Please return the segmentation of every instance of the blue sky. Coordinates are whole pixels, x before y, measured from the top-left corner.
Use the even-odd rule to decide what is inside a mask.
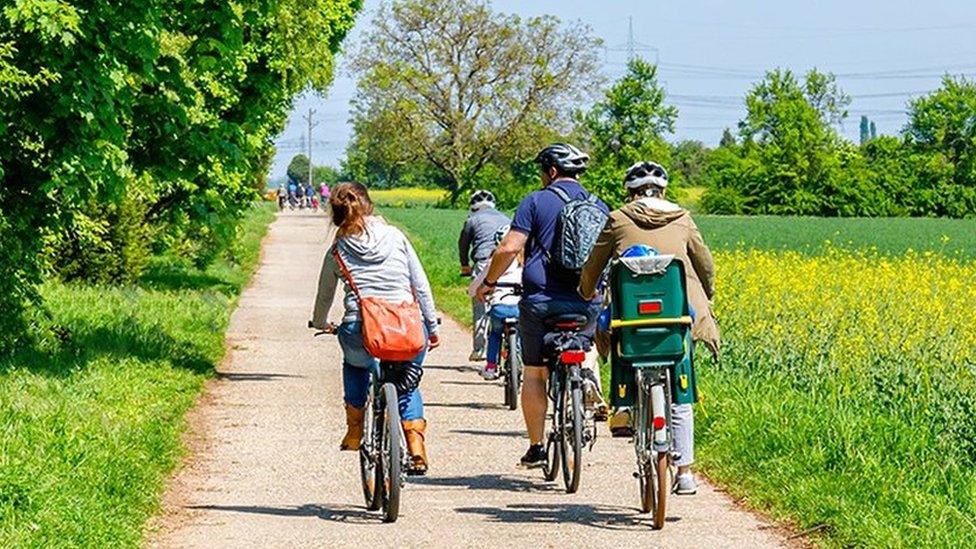
[[[938,87],[942,73],[976,75],[976,3],[971,0],[935,0],[924,2],[901,0],[822,0],[818,1],[772,0],[693,0],[658,2],[631,0],[494,0],[495,10],[529,16],[555,14],[562,18],[583,20],[604,41],[603,72],[611,79],[622,74],[627,57],[628,18],[632,17],[637,54],[660,62],[661,78],[672,102],[680,109],[677,130],[669,139],[697,139],[714,146],[726,126],[733,127],[743,114],[742,97],[765,69],[784,67],[803,72],[813,67],[836,73],[842,86],[854,99],[842,133],[856,140],[860,115],[865,114],[876,121],[880,133],[897,133],[905,122],[904,107],[909,98]],[[278,139],[279,149],[270,176],[281,177],[290,158],[298,152],[305,126],[301,116],[311,107],[317,110],[313,141],[313,163],[338,165],[349,137],[348,104],[355,92],[355,82],[341,62],[336,81],[326,98],[306,93],[297,100],[286,129]],[[345,47],[355,46],[370,23],[377,0],[368,0]]]

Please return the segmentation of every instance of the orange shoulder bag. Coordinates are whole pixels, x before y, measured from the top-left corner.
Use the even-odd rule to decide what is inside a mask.
[[[417,300],[395,303],[375,297],[363,297],[360,292],[349,270],[341,257],[338,246],[333,246],[333,254],[342,272],[359,303],[364,349],[380,361],[403,362],[412,360],[425,348],[427,341],[426,333],[422,321],[422,315]]]

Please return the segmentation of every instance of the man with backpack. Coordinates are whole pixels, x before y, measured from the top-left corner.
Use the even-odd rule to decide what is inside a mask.
[[[584,189],[577,179],[585,170],[590,157],[570,144],[555,143],[542,150],[536,158],[541,170],[542,189],[529,194],[519,205],[508,233],[496,249],[486,275],[477,295],[482,298],[490,292],[501,276],[520,252],[525,252],[522,281],[523,295],[520,304],[520,332],[524,369],[522,397],[523,413],[531,445],[521,460],[522,465],[530,468],[541,467],[546,460],[543,442],[547,404],[546,389],[548,374],[544,356],[545,320],[556,315],[573,313],[586,315],[590,321],[580,334],[592,340],[600,304],[599,299],[588,301],[582,299],[577,291],[581,270],[609,214],[608,206]],[[597,376],[590,368],[585,373],[588,383],[599,386]]]

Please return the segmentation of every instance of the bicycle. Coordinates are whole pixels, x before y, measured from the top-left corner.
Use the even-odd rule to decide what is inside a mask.
[[[517,410],[522,380],[522,368],[518,324],[518,317],[514,318],[505,318],[503,322],[499,367],[499,376],[504,379],[504,404],[512,411]],[[519,296],[522,292],[522,285],[517,283],[497,283],[495,288],[510,289],[511,295]],[[483,321],[490,324],[490,317],[491,305],[486,308]],[[490,327],[484,331],[487,333]]]
[[[616,405],[633,405],[633,441],[638,467],[633,476],[638,480],[641,513],[651,513],[654,529],[664,528],[668,494],[672,488],[673,464],[680,458],[675,449],[671,411],[672,403],[686,404],[694,401],[695,393],[691,333],[692,320],[687,299],[683,264],[669,255],[623,259],[611,269],[611,348],[613,396]]]
[[[557,465],[561,466],[567,493],[575,493],[579,488],[582,464],[582,448],[587,445],[591,450],[596,438],[596,429],[592,411],[585,410],[583,401],[584,383],[582,368],[586,352],[578,333],[588,322],[586,315],[564,314],[546,320],[547,330],[553,335],[551,344],[546,347],[550,365],[548,385],[548,397],[553,403],[550,428],[546,438],[546,461],[542,468],[545,480],[553,481],[558,477],[559,469]]]
[[[400,417],[398,392],[395,385],[387,380],[392,377],[389,373],[398,367],[400,363],[380,362],[377,367],[370,368],[370,380],[364,412],[363,437],[359,451],[360,473],[364,499],[368,510],[382,512],[384,522],[391,523],[398,519],[402,488],[406,483],[410,461]],[[335,334],[336,326],[331,325],[314,335]]]

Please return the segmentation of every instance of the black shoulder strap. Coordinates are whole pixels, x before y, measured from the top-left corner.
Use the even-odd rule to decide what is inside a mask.
[[[545,188],[554,192],[564,203],[568,203],[572,201],[570,197],[561,189],[552,185],[550,185]]]

